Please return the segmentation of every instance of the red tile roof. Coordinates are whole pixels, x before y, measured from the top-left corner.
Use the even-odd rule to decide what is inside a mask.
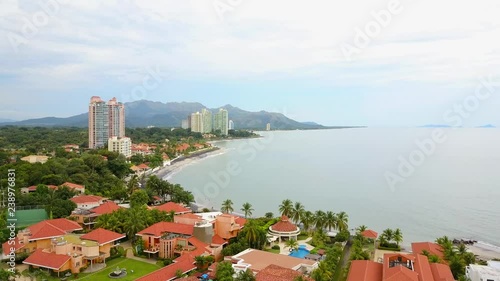
[[[280,222],[276,223],[275,225],[271,226],[271,230],[278,232],[293,232],[298,231],[298,227],[289,221],[288,217],[286,216],[282,216]]]
[[[61,218],[63,219],[56,219],[43,221],[29,227],[28,228],[31,234],[29,241],[35,240],[46,239],[54,237],[62,236],[68,233],[78,230],[82,230],[82,227],[77,223],[73,221],[67,219]]]
[[[33,185],[35,186],[32,186],[28,187],[28,191],[31,192],[35,192],[37,188],[37,186]],[[53,190],[57,190],[58,188],[58,186],[52,185],[46,185],[49,189]]]
[[[352,261],[347,281],[382,281],[383,264],[370,261]]]
[[[185,273],[189,272],[196,269],[191,259],[187,259],[181,260],[177,259],[176,262],[159,270],[156,271],[138,279],[135,281],[167,281],[172,280],[176,278],[176,272],[179,270]]]
[[[79,195],[81,196],[74,197],[70,199],[72,201],[77,204],[90,203],[97,203],[105,199],[105,198],[99,196],[93,195]]]
[[[227,244],[227,240],[226,242],[223,238],[216,234],[216,235],[213,236],[212,240],[212,244],[217,245],[223,245]]]
[[[109,202],[104,203],[101,205],[90,210],[92,212],[99,215],[108,214],[109,214],[122,208],[115,203],[111,201],[107,201]]]
[[[277,265],[272,264],[257,273],[256,277],[256,281],[292,281],[299,276],[303,276],[305,280],[314,280],[304,276],[299,272],[294,270],[282,267]]]
[[[140,169],[146,170],[149,169],[149,166],[143,163],[143,164],[138,165],[137,167]]]
[[[376,239],[378,237],[378,233],[372,230],[368,230],[370,229],[364,231],[360,234],[364,237],[370,239]]]
[[[442,259],[444,258],[443,251],[442,247],[438,244],[429,242],[419,242],[417,243],[412,243],[412,250],[414,254],[422,254],[424,250],[428,252],[432,255],[435,255]]]
[[[70,256],[66,255],[60,255],[53,253],[49,253],[45,252],[41,249],[38,249],[26,259],[23,263],[25,264],[56,270],[58,270],[66,264],[71,258]]]
[[[433,263],[435,264],[430,264],[431,270],[435,281],[453,281],[455,280],[449,266],[448,266],[444,264],[437,264]]]
[[[153,225],[137,233],[137,235],[151,235],[155,237],[159,237],[163,235],[161,234],[168,233],[173,233],[189,235],[193,235],[194,226],[192,225],[183,224],[168,222],[160,222],[158,223]]]
[[[86,188],[82,185],[77,184],[69,182],[66,182],[62,184],[62,186],[66,186],[71,189],[82,189]]]
[[[395,266],[397,267],[388,268],[384,270],[383,279],[383,281],[419,281],[417,272],[409,270],[410,269],[405,268],[402,266]],[[422,279],[422,281],[427,281],[426,279]]]
[[[14,247],[14,251],[16,251],[23,248],[26,245],[24,244],[19,243],[19,239],[16,238],[16,239],[11,242],[10,241],[6,241],[6,242],[2,244],[2,248],[4,255],[9,255],[10,253],[10,249]],[[8,243],[10,242],[10,244]]]
[[[81,239],[94,241],[98,242],[101,246],[121,239],[126,237],[126,235],[118,233],[101,228],[100,228],[82,236],[81,235]]]
[[[173,211],[177,214],[184,213],[190,213],[193,211],[179,204],[172,202],[168,202],[168,203],[155,207],[155,209],[169,213],[169,212]]]
[[[414,270],[418,273],[419,277],[419,280],[426,281],[430,280],[432,281],[434,280],[429,261],[427,257],[416,253],[415,257]]]
[[[243,227],[247,222],[248,221],[244,218],[240,217],[235,217],[235,221],[237,225],[238,224]]]

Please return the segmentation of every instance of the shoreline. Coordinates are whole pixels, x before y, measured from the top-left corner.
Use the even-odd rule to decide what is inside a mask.
[[[198,160],[214,155],[218,152],[224,151],[224,149],[217,147],[213,147],[211,148],[195,152],[190,155],[186,156],[182,156],[179,158],[172,160],[172,163],[151,174],[151,175],[155,175],[162,180],[176,171]]]

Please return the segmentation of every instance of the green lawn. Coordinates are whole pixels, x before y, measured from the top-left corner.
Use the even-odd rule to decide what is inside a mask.
[[[120,268],[126,268],[128,273],[126,277],[119,279],[121,281],[132,281],[137,279],[161,268],[160,266],[155,265],[143,262],[125,258],[118,258],[106,263],[107,267],[99,272],[87,274],[81,273],[76,279],[72,277],[66,280],[86,280],[90,281],[103,280],[113,280],[108,277],[108,274],[115,270],[117,266]],[[62,279],[53,277],[48,279],[50,281],[59,281]],[[131,270],[135,271],[132,274]]]

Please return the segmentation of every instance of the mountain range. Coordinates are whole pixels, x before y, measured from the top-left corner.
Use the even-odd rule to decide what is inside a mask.
[[[127,127],[145,127],[149,126],[164,127],[180,127],[182,120],[192,113],[207,107],[200,103],[190,102],[173,102],[165,103],[142,100],[125,103],[126,123]],[[246,111],[231,105],[226,105],[221,107],[228,110],[230,120],[233,120],[236,129],[246,129],[261,130],[265,129],[267,122],[271,124],[272,129],[288,130],[295,129],[318,129],[329,128],[313,122],[299,122],[291,119],[280,113],[263,111],[255,112]],[[66,118],[51,117],[39,118],[13,122],[1,122],[0,126],[10,125],[21,126],[84,127],[88,127],[88,113],[84,113]],[[213,113],[217,112],[219,108],[210,109]]]

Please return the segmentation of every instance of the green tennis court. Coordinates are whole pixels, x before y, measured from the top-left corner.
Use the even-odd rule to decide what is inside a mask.
[[[26,227],[48,219],[48,217],[47,212],[43,209],[32,209],[30,210],[16,210],[17,227],[20,228]]]

